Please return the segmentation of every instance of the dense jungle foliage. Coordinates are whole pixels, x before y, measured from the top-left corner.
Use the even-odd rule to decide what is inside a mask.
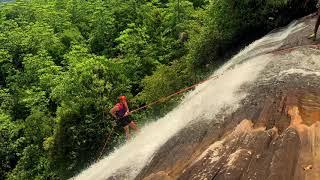
[[[113,131],[114,121],[107,111],[116,103],[118,95],[126,95],[129,100],[129,106],[133,109],[138,107],[193,83],[204,77],[205,73],[216,67],[241,46],[277,27],[285,25],[294,19],[302,16],[314,10],[314,2],[310,2],[307,8],[303,7],[303,1],[295,0],[132,0],[22,0],[0,4],[0,173],[0,179],[65,179],[71,177],[96,160],[107,135],[111,135],[105,153],[112,151],[114,147],[124,141],[122,129],[118,127]],[[135,114],[133,116],[140,126],[149,121],[163,115],[175,105],[176,99]]]

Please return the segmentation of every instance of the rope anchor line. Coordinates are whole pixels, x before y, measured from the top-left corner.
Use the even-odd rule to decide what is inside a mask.
[[[131,111],[129,112],[134,113],[143,109],[147,108],[151,106],[167,100],[176,95],[180,94],[189,90],[203,83],[213,79],[216,79],[222,75],[224,74],[218,74],[220,75],[216,75],[204,80],[185,88],[181,89],[178,91],[174,93],[167,96],[162,97],[159,99],[148,104],[138,108]],[[308,47],[314,49],[320,49],[320,44],[315,44],[311,45],[301,45],[292,47],[284,48],[280,48],[263,53],[264,54],[279,53],[283,52],[292,51],[296,49],[304,47]],[[114,125],[110,132],[107,136],[107,138],[101,151],[99,154],[98,160],[102,157],[103,153],[108,142],[110,138],[114,131]]]

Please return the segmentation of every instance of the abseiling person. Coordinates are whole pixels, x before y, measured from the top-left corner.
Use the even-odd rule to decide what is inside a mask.
[[[128,141],[131,137],[130,132],[130,128],[131,128],[136,131],[140,131],[139,130],[137,126],[134,122],[129,116],[131,114],[129,110],[126,98],[126,96],[121,96],[119,97],[119,101],[110,111],[111,115],[116,119],[117,119],[118,124],[123,127],[125,131],[126,138]]]

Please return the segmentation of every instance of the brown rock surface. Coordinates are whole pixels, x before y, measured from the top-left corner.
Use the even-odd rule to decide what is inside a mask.
[[[154,174],[152,174],[149,176],[143,179],[146,180],[173,180],[173,178],[171,177],[166,173],[162,171],[159,172]]]
[[[173,177],[176,179],[246,179],[268,179],[272,180],[279,179],[320,179],[320,119],[317,115],[320,111],[320,101],[315,102],[320,96],[319,94],[302,90],[301,91],[288,93],[284,98],[284,102],[279,101],[278,105],[271,107],[270,104],[271,99],[266,100],[256,121],[244,119],[233,129],[223,133],[216,131],[221,137],[216,136],[211,145],[206,138],[202,137],[202,141],[191,142],[174,146],[170,146],[170,151],[157,157],[164,157],[153,162],[148,167],[151,169],[144,169],[145,172],[153,171],[162,172],[156,176],[151,173],[145,180],[155,180],[161,177]],[[283,108],[282,114],[276,111]],[[167,157],[172,157],[168,164]],[[312,97],[310,101],[305,99]],[[184,157],[183,154],[190,154]],[[273,128],[265,128],[269,126]],[[281,133],[279,129],[283,129]]]

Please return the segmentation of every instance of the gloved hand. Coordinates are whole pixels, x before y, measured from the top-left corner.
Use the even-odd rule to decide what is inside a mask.
[[[126,116],[128,116],[132,114],[131,112],[127,112],[123,115]]]

